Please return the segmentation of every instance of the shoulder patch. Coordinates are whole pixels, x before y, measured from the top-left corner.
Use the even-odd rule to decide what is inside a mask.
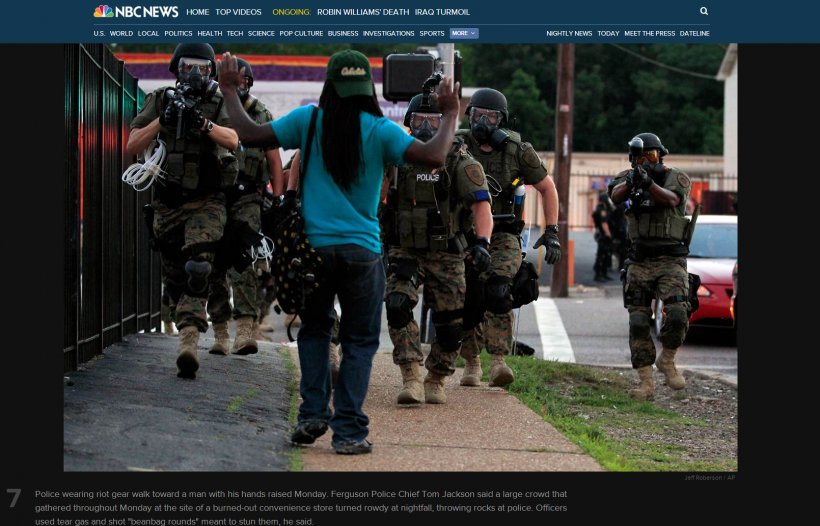
[[[534,148],[528,143],[522,143],[521,147],[522,153],[522,160],[528,167],[532,168],[536,168],[541,165],[541,161],[536,152]]]
[[[681,172],[680,171],[677,175],[677,181],[679,185],[683,188],[687,188],[690,186],[691,182],[689,178],[685,173]]]
[[[485,183],[485,176],[480,164],[469,164],[465,169],[466,174],[471,182],[478,186],[483,186]]]
[[[602,210],[601,213],[601,218],[605,218],[609,215],[608,214],[606,211]]]
[[[153,100],[155,96],[155,92],[154,92],[147,94],[143,102],[143,105],[140,111],[144,108],[149,107],[153,102]]]

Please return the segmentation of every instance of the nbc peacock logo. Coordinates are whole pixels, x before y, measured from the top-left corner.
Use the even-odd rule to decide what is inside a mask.
[[[114,14],[111,8],[107,5],[99,5],[94,12],[94,17],[106,17],[104,18],[114,17]]]

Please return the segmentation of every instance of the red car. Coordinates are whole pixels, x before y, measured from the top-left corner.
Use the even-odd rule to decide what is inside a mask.
[[[697,292],[700,308],[690,316],[690,326],[699,327],[721,327],[732,328],[734,324],[731,309],[731,301],[734,288],[732,274],[737,258],[737,215],[700,215],[698,219],[687,259],[688,272],[700,275],[701,285]],[[659,333],[662,317],[662,302],[656,300],[655,311],[655,331]]]

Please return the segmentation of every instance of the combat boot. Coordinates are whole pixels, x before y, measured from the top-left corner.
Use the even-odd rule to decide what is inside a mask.
[[[223,322],[221,323],[214,323],[212,326],[213,329],[215,342],[209,351],[210,354],[229,355],[230,345],[231,345],[227,322]]]
[[[258,324],[258,329],[263,332],[275,332],[275,328],[270,324],[266,322],[262,321],[261,320]]]
[[[675,390],[679,390],[684,388],[686,384],[684,377],[678,372],[674,361],[677,350],[663,348],[656,362],[657,368],[666,376],[666,384],[671,388]]]
[[[258,352],[257,342],[253,338],[254,322],[254,318],[250,316],[241,317],[236,320],[236,337],[234,343],[233,350],[233,354],[244,355],[254,354]]]
[[[194,379],[199,366],[199,362],[197,354],[197,347],[200,333],[197,327],[190,325],[180,328],[179,335],[178,354],[176,364],[179,370],[177,376],[183,378]]]
[[[397,404],[415,404],[424,402],[424,392],[426,389],[426,383],[423,387],[419,366],[417,362],[413,362],[400,365],[403,382],[403,387],[397,398]]]
[[[500,354],[493,354],[490,372],[490,379],[489,386],[493,387],[494,386],[502,387],[514,382],[514,374],[505,361],[504,355]]]
[[[629,390],[629,395],[633,398],[640,401],[651,400],[653,399],[655,391],[654,373],[652,365],[637,368],[637,370],[640,380],[640,386],[637,388]]]
[[[271,338],[262,332],[261,327],[258,322],[254,322],[253,327],[253,338],[258,341],[266,341],[270,342],[273,341]]]
[[[335,343],[331,341],[329,348],[329,360],[331,372],[332,388],[336,385],[340,368],[340,363],[341,359],[339,347],[339,344]]]
[[[424,380],[424,394],[426,403],[433,404],[442,404],[446,403],[446,398],[444,384],[446,376],[430,371],[429,370]]]
[[[460,385],[465,386],[480,386],[480,381],[482,376],[481,361],[479,355],[467,354],[462,354],[466,361],[465,367],[460,380]]]
[[[173,335],[177,334],[177,331],[174,322],[170,321],[165,321],[167,322],[163,322],[163,330],[164,334],[169,335]]]

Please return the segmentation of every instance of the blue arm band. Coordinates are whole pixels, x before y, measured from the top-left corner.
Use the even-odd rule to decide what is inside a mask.
[[[479,190],[474,193],[475,199],[476,202],[483,201],[490,201],[490,195],[488,191],[486,190]]]

